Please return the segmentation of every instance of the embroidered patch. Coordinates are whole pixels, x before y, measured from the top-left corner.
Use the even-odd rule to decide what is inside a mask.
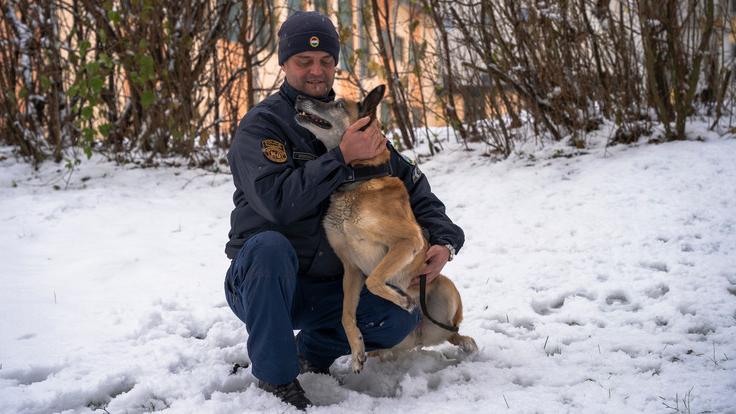
[[[415,184],[421,178],[422,174],[418,166],[415,165],[412,172],[412,182]]]
[[[320,42],[318,37],[316,36],[312,36],[309,40],[309,42],[310,46],[314,48],[318,47]]]
[[[262,151],[265,157],[269,160],[275,163],[285,163],[287,160],[287,154],[283,143],[280,142],[273,139],[263,139],[261,143]]]

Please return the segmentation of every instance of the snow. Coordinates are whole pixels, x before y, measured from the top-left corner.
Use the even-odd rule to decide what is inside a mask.
[[[553,412],[660,413],[691,412],[736,413],[736,160],[736,139],[716,137],[701,127],[694,132],[705,141],[604,147],[604,139],[592,139],[584,152],[561,146],[525,150],[500,163],[453,142],[444,142],[446,150],[421,166],[452,218],[466,230],[466,245],[445,269],[463,295],[465,319],[460,331],[475,338],[481,351],[468,357],[449,344],[412,353],[392,363],[369,360],[363,373],[351,374],[346,357],[332,367],[333,377],[306,373],[299,378],[317,413],[370,412],[382,413]],[[293,412],[297,411],[257,388],[248,367],[231,374],[234,364],[247,365],[246,331],[225,303],[222,284],[227,264],[223,249],[228,230],[233,186],[228,175],[176,168],[148,169],[115,166],[96,156],[82,163],[70,178],[54,164],[44,164],[38,172],[16,162],[6,147],[0,150],[0,315],[0,413],[170,412],[175,413]]]

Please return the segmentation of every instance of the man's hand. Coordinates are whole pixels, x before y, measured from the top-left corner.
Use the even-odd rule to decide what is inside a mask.
[[[363,132],[358,130],[370,122],[370,117],[363,117],[348,127],[344,134],[341,142],[339,146],[346,164],[350,163],[357,160],[365,160],[370,159],[378,155],[385,149],[386,141],[375,119]]]
[[[420,271],[420,275],[426,275],[428,284],[432,282],[437,277],[448,261],[450,256],[450,252],[447,247],[440,245],[433,245],[427,250],[425,265]],[[416,276],[412,281],[411,286],[417,286],[419,283],[419,276]]]

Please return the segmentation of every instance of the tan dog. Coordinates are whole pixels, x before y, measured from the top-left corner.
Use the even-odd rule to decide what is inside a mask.
[[[342,185],[331,197],[331,203],[323,222],[329,242],[344,266],[342,322],[351,348],[353,372],[360,372],[366,359],[365,349],[361,333],[356,323],[356,311],[363,284],[374,294],[394,303],[407,311],[412,311],[419,300],[419,290],[416,286],[410,287],[411,280],[418,275],[424,264],[428,245],[411,209],[409,195],[402,180],[389,175]],[[378,353],[381,357],[389,357],[396,351],[439,344],[446,340],[470,353],[478,349],[472,337],[460,335],[455,331],[462,320],[462,301],[453,281],[440,274],[426,289],[427,312],[437,321],[455,328],[454,332],[436,325],[425,316],[416,330],[395,347]],[[361,103],[342,99],[327,103],[299,96],[296,103],[296,122],[309,130],[330,150],[338,146],[346,129],[361,117],[369,115],[375,118],[376,109],[383,97],[385,87],[381,85],[370,92]],[[382,153],[373,159],[357,161],[351,164],[354,168],[379,166],[390,161],[390,153],[387,147]]]

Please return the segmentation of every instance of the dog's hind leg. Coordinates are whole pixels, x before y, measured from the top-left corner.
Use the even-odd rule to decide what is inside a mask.
[[[344,296],[343,300],[342,323],[351,349],[352,359],[352,368],[353,372],[357,373],[361,371],[366,360],[365,348],[362,334],[357,325],[356,314],[361,291],[363,286],[364,280],[363,276],[359,269],[350,263],[343,262],[344,269],[343,286]]]
[[[386,282],[403,271],[414,259],[419,250],[417,246],[422,246],[421,242],[417,243],[411,239],[406,239],[395,243],[389,250],[385,256],[366,279],[366,286],[372,293],[394,303],[400,307],[410,312],[416,305],[412,299],[407,295],[398,293],[395,288],[389,287]]]

